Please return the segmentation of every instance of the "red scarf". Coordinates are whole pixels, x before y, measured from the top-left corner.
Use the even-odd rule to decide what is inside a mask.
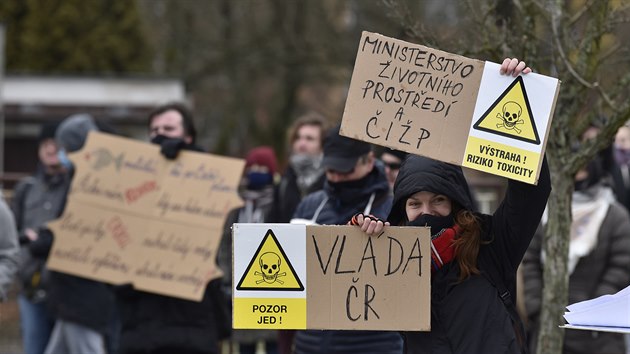
[[[443,265],[451,262],[455,255],[454,240],[459,228],[456,224],[455,227],[444,229],[436,236],[432,237],[431,244],[431,268],[432,272],[439,270]]]

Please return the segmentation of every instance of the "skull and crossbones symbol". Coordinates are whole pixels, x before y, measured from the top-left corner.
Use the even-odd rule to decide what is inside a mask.
[[[276,253],[270,252],[266,252],[261,255],[259,259],[259,263],[261,272],[255,271],[254,275],[258,276],[258,275],[262,276],[262,279],[256,281],[256,284],[267,283],[272,284],[276,282],[282,285],[284,282],[277,278],[281,277],[286,276],[286,272],[279,273],[281,263],[281,259]]]
[[[502,120],[502,123],[498,123],[496,126],[498,128],[504,128],[508,130],[515,130],[519,135],[522,130],[515,126],[518,124],[523,124],[524,120],[519,118],[522,113],[522,109],[520,105],[513,101],[509,101],[503,105],[502,109],[502,113],[497,113],[496,118]]]

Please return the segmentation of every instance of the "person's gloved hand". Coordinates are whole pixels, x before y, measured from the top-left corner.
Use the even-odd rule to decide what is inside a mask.
[[[389,226],[391,224],[386,221],[372,215],[364,215],[363,213],[359,213],[354,215],[348,223],[350,225],[360,226],[362,231],[363,231],[370,235],[378,234],[382,231],[385,226]]]
[[[150,140],[155,144],[159,144],[161,147],[160,151],[162,155],[168,159],[172,160],[176,158],[181,150],[187,146],[186,142],[180,138],[169,138],[163,135],[159,135]]]

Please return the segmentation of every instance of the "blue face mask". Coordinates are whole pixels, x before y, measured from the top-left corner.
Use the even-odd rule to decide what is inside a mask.
[[[268,185],[272,184],[273,180],[273,176],[269,173],[259,172],[248,172],[246,176],[248,182],[247,189],[254,190],[258,190],[263,188]]]
[[[69,170],[73,169],[73,164],[66,153],[65,149],[61,148],[58,151],[57,156],[59,160],[61,165],[65,168]]]

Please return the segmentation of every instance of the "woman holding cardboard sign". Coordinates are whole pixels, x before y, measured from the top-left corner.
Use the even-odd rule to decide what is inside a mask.
[[[369,216],[357,215],[353,221],[369,234],[379,234],[384,225],[419,226],[430,226],[432,235],[431,248],[431,332],[404,332],[406,353],[526,353],[525,333],[513,303],[516,285],[516,270],[535,232],[545,207],[550,191],[550,178],[546,159],[543,163],[537,187],[510,179],[505,199],[493,215],[485,215],[474,212],[468,186],[460,167],[413,155],[404,160],[394,187],[394,201],[387,223]],[[506,59],[501,66],[501,74],[517,76],[531,71],[524,63],[514,59]]]

